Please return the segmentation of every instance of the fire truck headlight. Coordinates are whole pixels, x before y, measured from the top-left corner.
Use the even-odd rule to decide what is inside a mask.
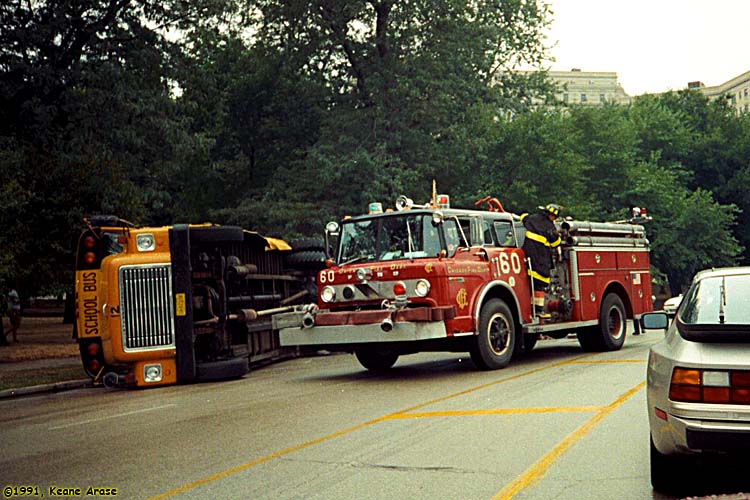
[[[136,240],[136,244],[138,251],[144,252],[149,251],[153,251],[155,248],[155,239],[153,234],[147,233],[137,235]]]
[[[335,301],[336,295],[335,289],[331,286],[327,286],[322,289],[321,294],[321,300],[326,303],[330,303]]]
[[[415,288],[415,292],[417,296],[421,297],[425,297],[429,294],[431,287],[430,282],[424,279],[420,279],[416,284]]]
[[[158,382],[162,380],[162,368],[161,364],[149,364],[144,366],[144,381],[148,383],[149,382]]]

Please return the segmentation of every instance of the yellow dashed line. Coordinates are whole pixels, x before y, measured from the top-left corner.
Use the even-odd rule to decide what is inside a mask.
[[[444,411],[432,412],[410,413],[399,413],[386,416],[383,420],[411,419],[422,418],[445,417],[473,416],[488,415],[508,415],[531,414],[561,413],[570,412],[593,412],[602,410],[602,406],[585,406],[581,407],[561,407],[539,408],[523,408],[501,409],[467,410]]]
[[[590,419],[560,442],[549,452],[493,497],[492,500],[507,500],[512,498],[522,490],[530,486],[543,477],[551,465],[569,448],[587,434],[603,419],[645,386],[646,382],[642,382],[626,392],[613,402],[603,408]]]

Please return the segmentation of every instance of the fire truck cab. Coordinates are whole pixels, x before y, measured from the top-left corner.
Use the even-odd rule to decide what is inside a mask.
[[[328,226],[327,235],[335,240],[335,251],[329,267],[317,273],[318,302],[298,311],[274,316],[274,327],[279,329],[281,346],[304,346],[353,352],[364,367],[374,371],[389,370],[401,355],[425,351],[468,352],[479,369],[502,369],[517,355],[532,350],[541,334],[557,338],[575,333],[583,350],[620,350],[625,340],[627,319],[636,319],[652,308],[648,244],[642,224],[563,221],[557,225],[563,241],[561,256],[554,262],[551,283],[546,295],[544,317],[535,315],[532,305],[533,290],[522,246],[526,230],[517,215],[503,211],[499,202],[488,204],[488,210],[453,209],[433,195],[433,202],[417,208],[408,198],[400,197],[395,210],[384,212],[374,203],[369,214],[344,219]]]

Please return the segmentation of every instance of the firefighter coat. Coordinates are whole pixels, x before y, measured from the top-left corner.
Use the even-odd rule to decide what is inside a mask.
[[[523,247],[526,257],[530,258],[532,267],[530,274],[531,277],[547,285],[550,283],[550,271],[552,263],[552,253],[551,249],[560,245],[561,239],[554,224],[545,213],[523,214],[521,219],[526,229],[526,235]]]

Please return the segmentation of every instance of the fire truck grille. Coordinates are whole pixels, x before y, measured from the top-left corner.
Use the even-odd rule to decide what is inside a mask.
[[[159,264],[157,265],[126,266],[120,267],[120,298],[121,330],[124,349],[126,352],[168,348],[174,346],[174,330],[172,293],[171,264]]]

